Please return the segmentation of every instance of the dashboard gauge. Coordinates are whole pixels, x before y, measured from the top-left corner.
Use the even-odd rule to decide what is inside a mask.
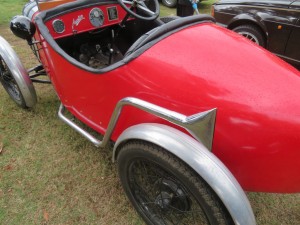
[[[65,26],[63,21],[59,19],[55,19],[57,20],[54,20],[52,24],[53,28],[56,33],[63,33],[65,30]]]
[[[99,27],[103,25],[104,20],[104,16],[102,10],[101,10],[98,8],[94,8],[90,11],[89,18],[89,19],[91,23],[94,27]]]
[[[109,19],[110,21],[118,19],[118,13],[117,8],[118,7],[115,6],[107,8],[108,14]]]

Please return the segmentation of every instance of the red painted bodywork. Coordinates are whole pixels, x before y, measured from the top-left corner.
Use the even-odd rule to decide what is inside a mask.
[[[299,71],[290,66],[275,56],[230,31],[226,30],[211,23],[205,23],[186,28],[177,32],[160,41],[137,58],[125,65],[104,74],[93,74],[71,64],[54,51],[51,46],[44,41],[40,55],[55,89],[62,103],[80,120],[100,133],[104,134],[113,111],[118,101],[125,97],[135,97],[183,114],[189,115],[217,107],[217,113],[212,152],[222,160],[234,175],[245,190],[252,191],[275,192],[300,192],[300,186],[300,103],[300,82]],[[124,129],[134,124],[149,122],[168,123],[132,107],[126,107],[111,138],[115,141]],[[42,38],[37,34],[36,39]]]

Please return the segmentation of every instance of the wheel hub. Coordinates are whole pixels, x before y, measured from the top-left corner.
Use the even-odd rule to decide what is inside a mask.
[[[163,192],[162,193],[158,195],[155,201],[156,204],[163,210],[167,210],[169,207],[172,201],[172,196],[169,194],[171,193]]]
[[[5,64],[5,62],[3,62],[1,56],[0,59],[0,81],[2,81],[6,85],[8,93],[11,94],[18,102],[20,99],[20,93],[18,89],[15,84],[10,72],[7,68]]]
[[[166,179],[161,179],[155,183],[158,183],[155,185],[159,185],[160,189],[160,192],[158,192],[155,201],[156,204],[161,210],[166,211],[174,209],[181,211],[187,211],[191,209],[189,197],[188,199],[187,195],[188,196],[182,188],[174,182],[170,180]]]

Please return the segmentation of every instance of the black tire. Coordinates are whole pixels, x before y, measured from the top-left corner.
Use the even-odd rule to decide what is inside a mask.
[[[179,159],[162,148],[151,143],[140,141],[131,141],[121,147],[117,158],[118,164],[118,170],[121,182],[127,196],[137,211],[147,224],[157,225],[168,224],[203,224],[218,225],[222,224],[226,225],[233,224],[231,217],[219,198],[203,179],[196,174],[192,169]]]
[[[20,90],[20,88],[13,76],[10,70],[1,56],[0,54],[0,81],[2,85],[13,101],[20,107],[24,109],[27,109],[26,103],[22,94]]]
[[[232,30],[238,33],[247,38],[253,42],[263,47],[265,47],[265,39],[260,29],[257,27],[253,25],[243,25],[236,27]]]
[[[172,8],[176,7],[177,4],[177,0],[162,0],[162,4],[167,7]]]

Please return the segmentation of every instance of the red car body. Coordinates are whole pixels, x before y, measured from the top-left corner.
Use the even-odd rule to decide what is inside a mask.
[[[212,152],[219,157],[232,172],[245,190],[254,191],[281,192],[300,192],[300,178],[298,174],[300,167],[298,161],[300,157],[300,107],[298,103],[300,82],[298,71],[271,54],[228,31],[209,23],[187,28],[164,39],[156,44],[134,60],[125,65],[104,74],[96,74],[76,67],[56,52],[47,42],[43,41],[43,52],[40,53],[48,69],[48,73],[62,103],[80,120],[100,133],[104,134],[115,106],[119,100],[126,96],[136,97],[174,111],[189,115],[213,108],[217,108],[217,114]],[[126,109],[113,136],[113,141],[129,126],[143,122],[161,122],[157,117],[151,116],[134,109]],[[37,33],[37,40],[41,38]]]
[[[217,26],[208,19],[190,24],[186,24],[173,32],[166,30],[167,35],[162,34],[142,51],[123,59],[115,65],[100,69],[94,69],[78,62],[61,48],[57,40],[90,31],[95,29],[87,19],[79,21],[74,31],[74,21],[79,18],[87,18],[94,5],[76,8],[76,3],[70,3],[72,10],[66,6],[60,11],[35,12],[31,19],[37,29],[34,36],[39,58],[57,93],[58,97],[66,109],[82,122],[101,134],[106,134],[116,106],[122,99],[130,97],[144,101],[182,115],[195,115],[200,112],[216,109],[214,133],[211,152],[223,162],[244,189],[248,191],[295,193],[300,191],[300,118],[300,75],[299,71],[272,54],[233,32]],[[111,139],[117,142],[124,131],[134,125],[148,123],[168,125],[188,134],[188,132],[169,121],[134,107],[125,106],[114,129]],[[103,3],[98,6],[104,13],[104,18],[108,17],[106,7],[117,7],[119,19],[113,21],[108,20],[103,23],[102,29],[120,23],[126,14],[124,9],[115,3]],[[65,22],[66,26],[63,32],[55,32],[53,28],[54,21],[58,19]],[[179,20],[198,20],[196,16]],[[184,154],[190,154],[186,148]]]
[[[139,98],[168,109],[188,115],[213,108],[217,108],[217,114],[212,152],[219,157],[232,172],[245,190],[254,191],[277,192],[300,192],[299,162],[300,154],[300,131],[300,106],[298,102],[300,95],[298,90],[300,86],[299,71],[286,64],[280,59],[238,36],[211,23],[193,26],[175,33],[157,43],[137,58],[127,64],[103,74],[92,73],[77,67],[67,61],[52,48],[47,42],[43,41],[43,49],[40,54],[55,89],[64,106],[83,122],[104,135],[113,111],[118,101],[127,96]],[[144,122],[163,122],[159,119],[136,109],[126,109],[120,120],[112,138],[116,140],[123,130],[132,125]],[[41,39],[39,32],[35,39]]]

